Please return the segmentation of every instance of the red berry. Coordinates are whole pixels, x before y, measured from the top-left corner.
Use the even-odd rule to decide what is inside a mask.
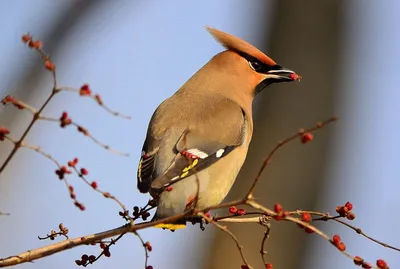
[[[312,219],[311,220],[311,215],[308,213],[302,213],[301,218],[302,221],[306,222],[310,222]]]
[[[45,68],[50,71],[54,71],[56,67],[55,68],[55,64],[53,64],[50,60],[46,60],[45,63]]]
[[[84,168],[80,168],[82,169],[80,171],[82,175],[88,175],[88,170]]]
[[[240,216],[247,214],[246,213],[245,209],[238,209],[236,214]]]
[[[61,118],[60,116],[60,120],[63,120],[67,118],[68,117],[68,113],[67,112],[63,112]]]
[[[387,264],[384,260],[380,259],[379,258],[376,262],[378,268],[382,269],[386,269],[387,268]]]
[[[337,244],[341,242],[341,240],[340,236],[335,234],[332,239],[332,242],[335,244]]]
[[[241,269],[249,269],[249,266],[247,265],[241,265]]]
[[[167,192],[169,192],[173,190],[173,187],[172,186],[168,186],[166,189]]]
[[[0,127],[0,141],[4,141],[6,135],[10,133],[8,129],[4,127]]]
[[[236,214],[238,210],[235,206],[231,206],[229,209],[229,212],[232,214]]]
[[[352,203],[348,202],[345,204],[345,207],[349,210],[347,211],[351,211],[353,208],[353,207]]]
[[[265,266],[266,269],[273,269],[273,267],[271,263],[266,263]]]
[[[274,210],[276,213],[280,213],[283,209],[283,207],[279,204],[275,204],[274,206]]]
[[[340,243],[336,244],[336,247],[341,251],[345,251],[346,249],[346,245],[342,242],[338,242]]]
[[[79,94],[82,96],[87,96],[91,94],[91,90],[88,84],[84,84],[83,87],[82,85],[79,91]]]
[[[145,246],[150,253],[152,251],[152,247],[150,243],[151,242],[147,242],[146,241]]]
[[[313,140],[314,137],[313,134],[309,133],[305,133],[301,135],[301,142],[304,144]]]
[[[98,185],[97,186],[97,182],[93,181],[91,184],[91,186],[93,189],[97,189]]]
[[[33,48],[36,49],[41,49],[43,44],[42,43],[40,40],[36,40],[38,41],[34,41],[33,44]]]
[[[311,234],[315,232],[310,228],[310,227],[306,227],[305,230],[308,234]]]
[[[293,73],[289,75],[289,78],[293,80],[297,80],[300,81],[302,77],[300,75]]]
[[[32,40],[32,36],[28,33],[26,35],[25,33],[22,37],[22,41],[25,43],[27,43]]]
[[[145,268],[148,269],[153,269],[153,266],[149,265]]]
[[[29,40],[28,45],[31,49],[32,48],[34,47],[34,41],[33,40]]]

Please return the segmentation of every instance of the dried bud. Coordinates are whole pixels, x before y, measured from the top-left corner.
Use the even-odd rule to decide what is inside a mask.
[[[8,129],[4,127],[0,127],[0,141],[4,141],[6,135],[8,135],[10,133]]]
[[[151,242],[146,242],[144,246],[146,247],[149,252],[153,251],[152,250],[152,247],[150,243]]]
[[[79,91],[79,94],[82,96],[87,96],[91,95],[91,90],[88,84],[84,84],[83,87],[82,85]]]
[[[103,105],[103,102],[100,96],[101,95],[96,94],[95,97],[95,99],[99,105]]]
[[[105,257],[110,257],[111,255],[111,254],[108,248],[106,250],[105,248],[103,252]]]
[[[55,63],[54,65],[50,60],[46,60],[45,63],[45,68],[48,70],[53,72],[54,70],[55,72],[56,65],[55,67]]]
[[[359,256],[355,256],[353,260],[354,264],[359,266],[363,264],[364,260],[360,257]]]
[[[32,40],[32,36],[28,33],[24,34],[22,37],[22,41],[25,43],[27,43]]]
[[[371,267],[373,266],[368,263],[363,263],[362,266],[362,268],[368,269],[373,268]]]

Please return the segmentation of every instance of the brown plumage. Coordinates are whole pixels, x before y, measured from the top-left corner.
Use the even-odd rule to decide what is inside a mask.
[[[187,81],[175,94],[161,103],[152,116],[144,144],[138,171],[138,189],[142,192],[149,192],[158,202],[155,219],[172,216],[189,210],[195,204],[200,208],[216,205],[222,201],[229,191],[246,157],[253,130],[252,109],[252,102],[256,94],[271,83],[297,80],[298,76],[292,71],[283,68],[255,47],[237,37],[212,28],[206,28],[227,50],[216,55]],[[177,223],[158,226],[176,229],[184,225],[185,219]],[[197,203],[192,203],[198,190]]]

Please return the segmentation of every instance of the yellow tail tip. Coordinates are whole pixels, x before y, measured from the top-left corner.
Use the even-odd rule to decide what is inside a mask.
[[[182,229],[186,227],[186,224],[174,224],[160,223],[162,224],[158,224],[153,227],[158,228],[160,228],[172,230]]]

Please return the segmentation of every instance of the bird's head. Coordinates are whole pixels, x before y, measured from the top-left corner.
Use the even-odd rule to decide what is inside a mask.
[[[247,84],[251,86],[251,89],[254,95],[262,91],[264,88],[273,83],[298,81],[302,78],[293,71],[283,67],[252,45],[237,37],[232,35],[210,27],[206,27],[207,31],[228,50],[218,55],[220,56],[219,62],[230,65],[231,69],[244,75],[249,80]]]

